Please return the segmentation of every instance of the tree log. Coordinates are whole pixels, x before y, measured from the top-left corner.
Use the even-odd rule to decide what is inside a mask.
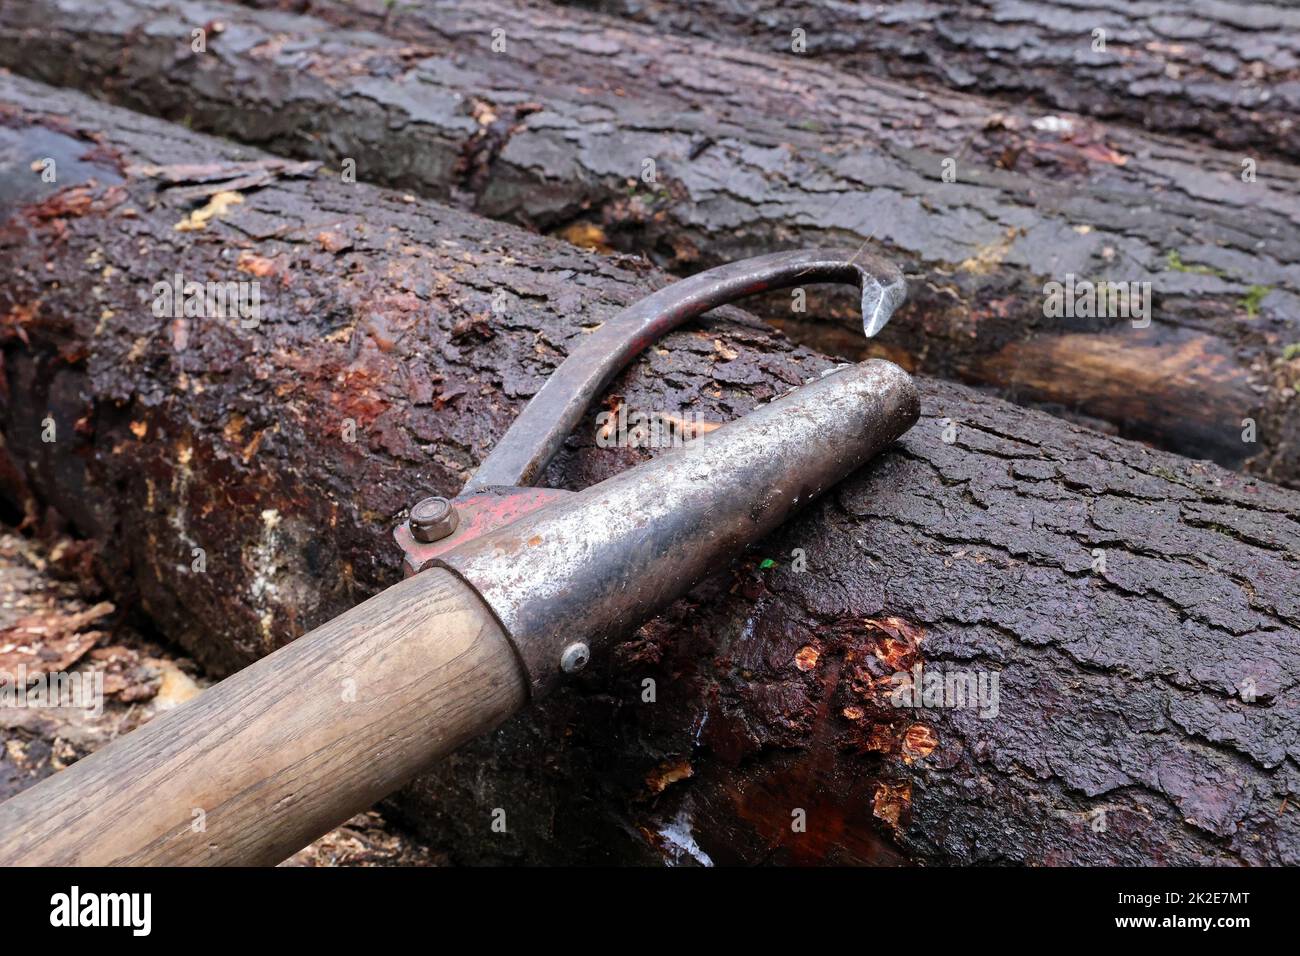
[[[578,680],[437,767],[394,799],[404,815],[463,862],[1300,863],[1298,706],[1300,702],[1300,494],[1080,428],[953,384],[923,380],[924,419],[900,444],[761,546],[625,641],[599,652]],[[397,578],[399,558],[388,532],[405,505],[428,492],[452,493],[579,335],[666,277],[458,211],[332,177],[25,80],[1,76],[0,327],[4,329],[3,488],[32,513],[52,505],[97,543],[104,577],[216,672],[252,660]],[[675,333],[614,382],[607,404],[725,421],[830,366],[828,360],[736,312]],[[153,285],[179,271],[192,280],[259,279],[264,321],[250,329],[233,319],[155,317]],[[551,468],[549,483],[578,488],[635,464],[653,450],[601,447],[590,416]],[[923,674],[999,682],[978,708],[952,694],[915,709],[893,696],[920,664]],[[43,183],[32,157],[58,159],[59,183]]]
[[[870,5],[818,0],[566,0],[577,5],[629,17],[660,29],[751,46],[770,52],[793,54],[794,29],[805,30],[805,53],[852,72],[923,83],[1072,112],[1189,138],[1249,155],[1300,160],[1300,81],[1300,11],[1292,6],[1236,0],[1157,0],[1140,4],[1081,4],[1064,0],[928,0],[918,3]]]
[[[1255,183],[1241,183],[1239,157],[1068,116],[1044,125],[1038,112],[960,95],[936,97],[810,60],[791,61],[694,39],[658,36],[645,27],[512,0],[462,4],[439,0],[399,14],[377,0],[356,6],[317,0],[311,18],[179,0],[104,0],[89,17],[87,0],[37,0],[0,11],[0,60],[39,79],[101,91],[114,101],[337,169],[354,159],[358,177],[448,201],[598,247],[643,253],[677,273],[791,245],[875,244],[913,275],[911,304],[870,350],[920,370],[970,382],[1164,447],[1293,485],[1300,484],[1300,416],[1294,415],[1300,334],[1300,169],[1265,163]],[[1045,283],[1069,278],[1150,284],[1153,318],[1145,329],[1119,318],[1046,318]],[[794,335],[824,350],[855,357],[867,353],[860,336],[806,316],[857,320],[848,298],[814,294],[802,314],[783,293],[758,307]],[[191,33],[206,24],[206,52],[193,52]],[[955,161],[956,182],[942,181],[945,160]],[[505,52],[491,49],[497,29],[505,31]],[[655,163],[656,183],[642,181],[648,159]],[[393,38],[339,27],[387,30]]]

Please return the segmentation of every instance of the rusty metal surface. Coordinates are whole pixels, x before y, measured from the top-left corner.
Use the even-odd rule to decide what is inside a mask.
[[[513,641],[527,669],[533,695],[542,694],[560,675],[563,650],[578,641],[594,647],[602,639],[629,629],[661,609],[710,572],[781,523],[793,511],[853,471],[911,427],[919,416],[919,400],[912,379],[898,366],[880,359],[836,370],[683,447],[538,510],[443,553],[431,563],[452,570],[478,592]]]
[[[870,338],[882,329],[906,295],[906,282],[896,265],[864,252],[804,250],[756,257],[714,268],[673,284],[633,304],[590,334],[566,359],[528,404],[466,485],[467,494],[495,486],[530,485],[536,480],[594,399],[628,362],[660,337],[690,319],[736,299],[766,291],[827,282],[847,282],[860,288],[864,333]]]

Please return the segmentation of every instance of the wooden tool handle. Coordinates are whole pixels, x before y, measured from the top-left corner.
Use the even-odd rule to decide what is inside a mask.
[[[526,687],[521,668],[506,637],[474,593],[445,571],[431,570],[407,579],[213,687],[182,706],[0,805],[0,865],[275,864],[401,785],[431,761],[497,725],[526,702]]]

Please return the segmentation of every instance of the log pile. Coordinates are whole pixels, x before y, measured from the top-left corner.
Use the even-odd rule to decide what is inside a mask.
[[[1243,183],[1240,154],[1020,104],[956,93],[938,96],[842,66],[834,57],[785,57],[523,0],[425,3],[409,10],[372,0],[358,4],[314,0],[309,15],[221,6],[178,0],[108,0],[87,17],[88,0],[39,0],[0,11],[0,61],[39,80],[92,90],[115,102],[327,167],[435,199],[601,249],[637,253],[678,274],[785,246],[872,244],[904,265],[912,281],[910,304],[872,349],[909,367],[970,383],[1134,439],[1296,486],[1300,481],[1300,416],[1294,414],[1300,330],[1300,169],[1271,159]],[[758,312],[822,352],[863,355],[860,335],[828,321],[856,322],[851,301],[813,291],[806,312],[794,312],[789,294],[754,305]],[[1071,280],[1150,284],[1151,322],[1046,313],[1047,284]],[[206,28],[204,52],[194,52],[189,34]]]
[[[1083,5],[1057,0],[944,0],[898,5],[852,5],[823,0],[572,0],[578,5],[618,14],[661,29],[783,53],[792,53],[795,29],[803,29],[805,54],[849,71],[973,92],[1011,102],[1028,102],[1196,140],[1256,156],[1274,156],[1293,162],[1300,158],[1300,90],[1294,75],[1300,52],[1300,12],[1291,6],[1236,0],[1159,0],[1138,5]],[[292,5],[308,9],[312,4],[300,0]]]
[[[1095,432],[952,383],[923,378],[923,420],[897,447],[660,618],[606,651],[571,685],[424,775],[392,800],[405,819],[461,862],[1300,863],[1296,718],[1300,680],[1300,493]],[[96,568],[121,605],[138,607],[217,676],[262,655],[396,579],[400,557],[388,534],[406,505],[428,492],[452,494],[580,335],[669,277],[636,261],[579,250],[556,239],[207,136],[21,78],[0,76],[0,137],[5,189],[0,195],[0,327],[4,331],[3,494],[36,522],[51,507],[98,547]],[[672,335],[614,382],[604,408],[690,410],[709,422],[730,420],[833,362],[731,309]],[[262,314],[256,323],[155,312],[156,286],[178,272],[195,281],[259,281]],[[546,476],[555,487],[582,487],[635,464],[653,450],[599,447],[594,409]],[[891,698],[899,674],[937,693],[909,703]],[[42,181],[41,158],[57,160],[58,182]],[[966,700],[951,699],[956,679],[968,679]],[[496,809],[506,810],[506,833],[490,826]]]

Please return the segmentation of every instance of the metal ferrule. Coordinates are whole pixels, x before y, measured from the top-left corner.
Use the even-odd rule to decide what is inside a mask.
[[[910,428],[919,418],[919,399],[911,378],[892,362],[873,360],[836,370],[707,435],[587,489],[568,496],[449,551],[435,560],[469,584],[496,616],[517,651],[534,695],[544,693],[561,675],[565,649],[576,643],[593,647],[607,637],[627,633],[780,524],[793,511],[852,472]]]

